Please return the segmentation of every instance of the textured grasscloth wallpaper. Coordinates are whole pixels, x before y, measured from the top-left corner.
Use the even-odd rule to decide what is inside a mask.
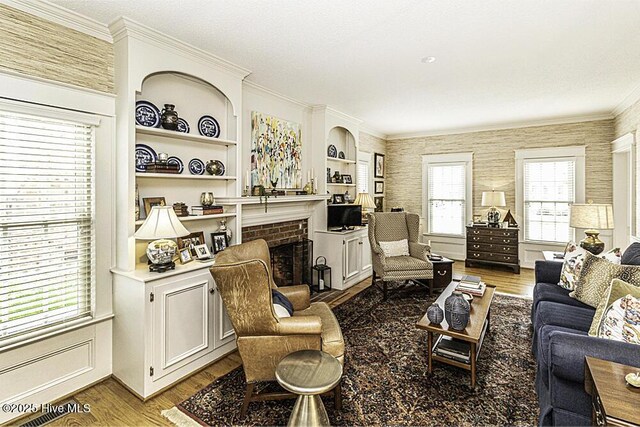
[[[473,182],[474,214],[479,214],[484,210],[480,206],[482,192],[493,189],[505,192],[508,206],[513,211],[515,203],[515,157],[514,150],[519,149],[581,145],[586,145],[586,197],[600,203],[612,203],[612,156],[610,150],[610,142],[615,139],[613,119],[589,122],[488,131],[452,135],[434,136],[388,141],[386,145],[386,179],[385,188],[387,206],[403,206],[407,211],[421,214],[422,188],[422,154],[473,152]]]
[[[0,4],[0,67],[25,74],[71,84],[104,92],[114,93],[114,68],[113,46],[109,43],[7,6]]]
[[[359,136],[359,150],[365,152],[376,153],[374,152],[385,154],[386,152],[386,142],[385,140],[369,134],[360,131]]]
[[[615,118],[614,122],[615,130],[615,134],[616,138],[621,136],[630,132],[635,132],[640,125],[640,100],[633,105],[629,107],[617,116]]]

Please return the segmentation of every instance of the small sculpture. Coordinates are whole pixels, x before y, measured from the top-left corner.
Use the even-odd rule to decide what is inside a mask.
[[[442,309],[438,304],[434,302],[428,309],[427,312],[427,317],[429,321],[433,324],[438,325],[441,323],[444,318],[444,313]]]
[[[470,316],[470,304],[465,299],[460,291],[454,291],[445,301],[445,317],[450,328],[454,330],[461,331],[465,329],[468,324]]]
[[[161,114],[161,124],[164,129],[173,130],[178,130],[178,114],[175,110],[175,105],[171,104],[164,104],[164,108]]]

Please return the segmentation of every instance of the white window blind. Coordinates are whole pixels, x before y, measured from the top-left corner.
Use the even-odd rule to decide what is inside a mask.
[[[369,162],[360,160],[357,165],[357,177],[356,181],[357,187],[357,193],[369,193]]]
[[[466,205],[466,166],[463,162],[454,164],[428,164],[428,171],[428,221],[430,233],[441,234],[463,235]]]
[[[0,111],[0,260],[0,342],[23,334],[32,333],[92,315],[92,293],[94,278],[94,131],[91,125],[31,115]]]
[[[571,158],[545,159],[528,160],[524,162],[524,191],[523,196],[524,206],[525,236],[526,240],[557,242],[565,242],[571,240],[572,235],[569,225],[569,207],[575,200],[575,178],[576,160]]]

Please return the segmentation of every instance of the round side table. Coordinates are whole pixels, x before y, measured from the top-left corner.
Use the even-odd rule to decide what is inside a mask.
[[[324,352],[317,350],[303,350],[289,354],[280,361],[276,369],[275,375],[278,382],[284,389],[299,395],[289,419],[288,426],[330,426],[327,413],[319,395],[331,390],[340,382],[343,371],[342,366],[336,358]]]

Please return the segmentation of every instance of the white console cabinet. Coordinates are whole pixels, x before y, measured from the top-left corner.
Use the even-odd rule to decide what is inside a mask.
[[[327,263],[332,269],[332,288],[340,290],[344,290],[372,275],[371,250],[366,227],[341,232],[333,231],[319,230],[315,232],[314,247],[314,257],[323,256],[327,259]]]

